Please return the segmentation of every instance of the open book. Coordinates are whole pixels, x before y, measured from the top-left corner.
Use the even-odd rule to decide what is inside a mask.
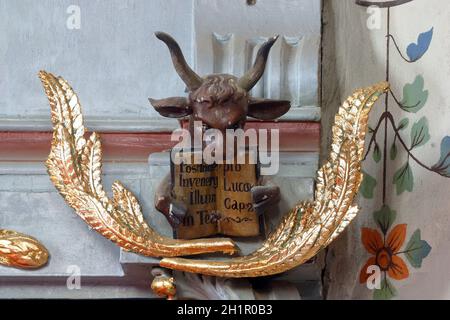
[[[182,222],[174,232],[175,238],[184,239],[190,239],[221,234],[222,235],[248,237],[260,235],[264,231],[263,219],[256,214],[252,204],[251,188],[256,185],[259,177],[259,164],[251,164],[249,160],[251,155],[257,160],[257,153],[252,154],[246,149],[245,154],[245,164],[205,164],[202,160],[202,151],[192,151],[188,154],[184,151],[184,159],[190,158],[192,160],[173,163],[173,153],[179,151],[172,149],[171,170],[172,198],[186,205],[187,213]],[[196,157],[197,161],[193,162]]]

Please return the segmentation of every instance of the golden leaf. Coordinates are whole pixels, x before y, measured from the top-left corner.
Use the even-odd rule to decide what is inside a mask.
[[[225,238],[188,240],[176,240],[162,236],[156,232],[145,222],[138,202],[134,195],[118,182],[113,185],[114,198],[113,202],[108,198],[101,183],[101,145],[99,136],[93,132],[87,142],[84,137],[85,131],[80,103],[77,96],[66,81],[42,70],[39,75],[51,107],[51,117],[54,131],[51,150],[46,163],[49,175],[52,182],[66,201],[85,222],[102,235],[126,250],[149,256],[164,256],[168,257],[184,255],[190,255],[220,251],[227,253],[234,253],[236,249],[233,241]]]
[[[46,264],[48,260],[49,254],[47,250],[39,241],[34,238],[14,231],[6,230],[0,230],[0,263],[7,266],[28,269],[40,268]]]

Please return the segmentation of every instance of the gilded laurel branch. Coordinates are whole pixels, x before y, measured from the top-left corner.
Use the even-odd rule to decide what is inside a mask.
[[[50,179],[66,201],[85,222],[102,235],[124,249],[148,256],[164,256],[169,257],[221,251],[225,253],[234,253],[236,249],[233,241],[224,238],[216,239],[180,240],[163,237],[152,229],[145,221],[138,201],[135,196],[118,181],[113,184],[113,200],[109,199],[103,187],[101,180],[102,152],[99,135],[94,132],[86,140],[81,107],[77,96],[66,81],[42,70],[39,75],[49,101],[54,132],[51,146],[51,150],[46,163]]]
[[[250,255],[222,261],[210,261],[179,258],[165,258],[161,260],[160,265],[166,268],[223,277],[250,277],[265,276],[284,272],[301,264],[313,257],[323,248],[330,244],[348,225],[358,213],[358,208],[353,203],[362,180],[361,165],[365,137],[369,112],[379,96],[388,90],[388,83],[383,82],[374,86],[358,90],[343,103],[336,116],[332,132],[333,136],[330,155],[328,160],[320,169],[317,174],[315,198],[314,202],[304,202],[295,207],[263,244],[261,248]]]
[[[42,267],[47,263],[49,254],[46,248],[36,239],[27,235],[12,231],[2,229],[4,230],[0,230],[0,264],[11,267],[26,269],[33,269]]]

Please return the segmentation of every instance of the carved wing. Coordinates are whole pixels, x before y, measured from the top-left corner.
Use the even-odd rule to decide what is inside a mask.
[[[313,257],[323,248],[330,244],[348,225],[356,215],[358,211],[357,206],[352,205],[362,180],[361,165],[369,111],[380,95],[388,90],[388,83],[383,82],[371,87],[358,90],[339,108],[332,131],[333,137],[330,155],[328,160],[317,173],[317,181],[315,201],[302,203],[295,207],[259,249],[250,255],[222,261],[199,260],[179,258],[165,258],[161,260],[160,265],[167,268],[222,277],[250,277],[265,276],[284,272],[301,264]]]
[[[99,135],[94,132],[86,140],[81,108],[77,95],[66,81],[42,70],[39,75],[50,103],[52,120],[54,132],[50,152],[46,164],[51,181],[66,201],[85,222],[95,230],[124,249],[148,256],[164,256],[169,257],[221,251],[225,253],[234,253],[236,249],[233,241],[225,238],[189,240],[176,240],[162,236],[152,229],[145,221],[138,201],[133,194],[129,191],[119,182],[115,182],[113,186],[113,200],[109,199],[103,188],[101,181],[102,152]]]
[[[47,250],[39,241],[32,237],[16,232],[8,230],[0,230],[0,264],[12,267],[31,269],[42,267],[47,263],[49,255]]]

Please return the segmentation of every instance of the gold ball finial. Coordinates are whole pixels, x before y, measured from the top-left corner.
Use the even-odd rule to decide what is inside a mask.
[[[165,270],[158,268],[154,268],[152,271],[152,275],[154,275],[154,278],[151,284],[151,288],[155,294],[161,297],[164,297],[168,300],[173,300],[176,295],[176,286],[174,278],[168,274]]]

